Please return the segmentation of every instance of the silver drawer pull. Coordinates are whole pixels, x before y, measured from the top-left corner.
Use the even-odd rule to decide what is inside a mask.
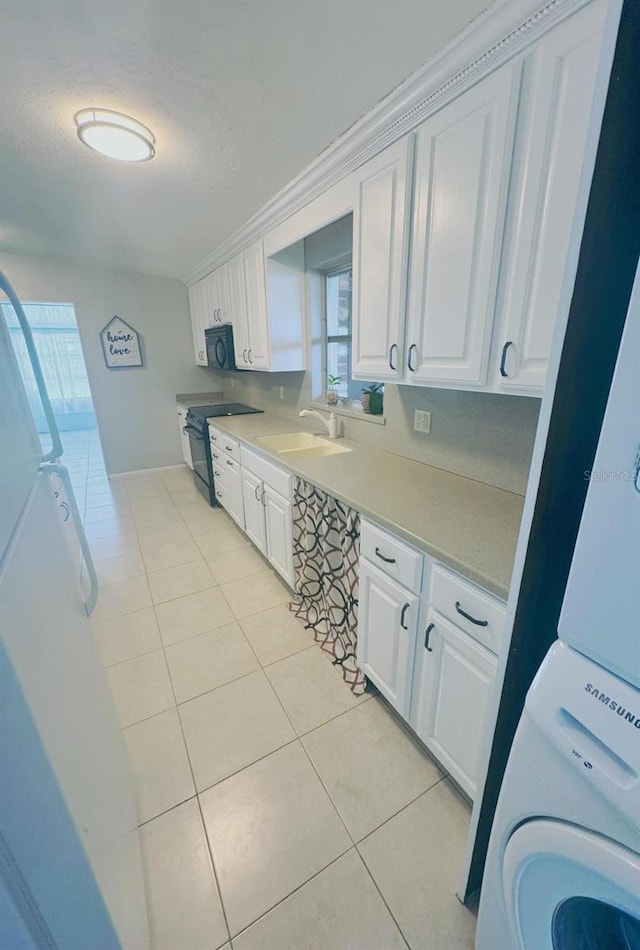
[[[395,558],[389,558],[382,554],[376,545],[375,550],[375,555],[386,563],[392,564],[397,562]]]
[[[232,461],[228,460],[226,460],[226,464],[230,466],[233,466],[234,463]]]
[[[429,652],[433,652],[433,648],[429,645],[430,643],[430,637],[431,633],[435,627],[435,623],[430,623],[427,628],[425,632],[425,638],[424,645],[425,649]]]
[[[407,602],[403,606],[401,614],[400,623],[402,629],[407,630],[409,629],[405,624],[405,619],[407,611],[411,605]]]
[[[484,627],[488,626],[489,621],[485,620],[479,620],[475,618],[469,614],[460,606],[460,602],[456,600],[455,607],[457,612],[466,619],[475,625],[479,626]]]

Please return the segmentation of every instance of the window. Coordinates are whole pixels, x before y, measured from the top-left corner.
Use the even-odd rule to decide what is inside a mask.
[[[324,284],[326,334],[325,365],[326,377],[338,377],[340,381],[333,387],[341,400],[359,402],[363,388],[370,384],[365,381],[352,379],[352,266],[344,266],[326,274]],[[326,383],[326,390],[330,386]]]

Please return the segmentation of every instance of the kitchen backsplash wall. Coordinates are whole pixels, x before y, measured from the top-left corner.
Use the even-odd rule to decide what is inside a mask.
[[[344,416],[339,417],[345,436],[524,496],[538,418],[540,400],[532,398],[391,385],[385,385],[385,426]],[[299,410],[312,404],[310,372],[273,374],[244,372],[224,374],[226,399],[249,403],[296,419]],[[432,411],[431,432],[428,436],[413,432],[413,415],[416,408]],[[317,424],[311,419],[306,421],[312,429]],[[280,399],[280,387],[284,388],[284,399]]]

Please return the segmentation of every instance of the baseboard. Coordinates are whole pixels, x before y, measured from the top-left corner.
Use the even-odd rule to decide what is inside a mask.
[[[188,468],[185,463],[180,464],[146,469],[134,470],[126,472],[114,473],[108,476],[110,480],[115,480],[138,475],[153,474],[164,472],[175,471],[184,468]]]

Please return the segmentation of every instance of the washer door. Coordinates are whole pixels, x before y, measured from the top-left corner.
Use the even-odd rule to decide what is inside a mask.
[[[514,933],[514,949],[523,950],[640,950],[640,855],[602,836],[564,822],[540,819],[528,822],[517,829],[509,840],[505,849],[503,868],[503,888],[506,908]]]

